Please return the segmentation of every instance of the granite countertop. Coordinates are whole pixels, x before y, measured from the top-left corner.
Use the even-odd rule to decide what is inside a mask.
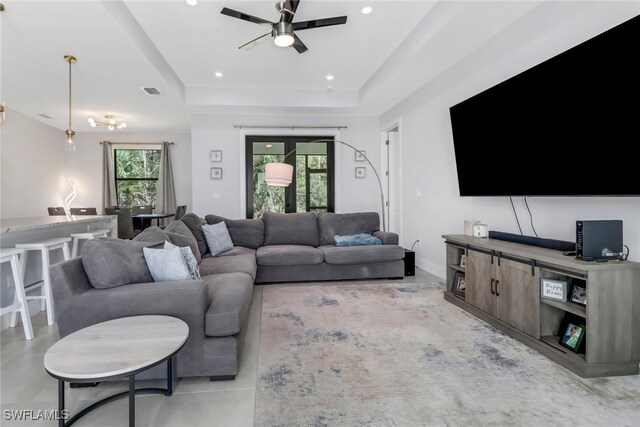
[[[49,216],[33,217],[11,218],[0,218],[0,234],[51,227],[73,223],[79,223],[90,222],[112,218],[117,218],[113,215],[89,215],[85,216],[75,216],[68,219],[66,216]]]

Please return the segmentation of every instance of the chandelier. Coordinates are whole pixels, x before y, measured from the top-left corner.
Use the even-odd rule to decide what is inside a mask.
[[[122,122],[118,123],[113,117],[112,115],[104,115],[104,121],[98,121],[91,117],[88,120],[92,128],[93,127],[102,126],[106,126],[109,130],[120,129],[126,128],[127,126],[126,122]]]
[[[72,129],[72,73],[71,75],[72,64],[77,61],[75,57],[71,55],[65,55],[63,60],[69,64],[69,74],[68,72],[69,79],[68,92],[69,96],[68,119],[68,128],[65,132],[66,138],[66,142],[65,147],[66,151],[75,151],[76,147],[73,138],[75,133]]]

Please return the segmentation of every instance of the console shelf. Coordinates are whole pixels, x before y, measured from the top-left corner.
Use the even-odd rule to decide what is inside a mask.
[[[630,262],[589,263],[564,256],[557,251],[497,240],[459,235],[446,235],[447,251],[447,288],[444,293],[444,298],[535,349],[550,359],[583,377],[596,377],[638,374],[640,361],[640,336],[634,326],[640,324],[640,263]],[[587,307],[576,303],[540,299],[540,278],[556,279],[586,289]],[[585,334],[583,345],[578,353],[560,345],[560,338],[565,332],[567,321],[584,326]],[[466,288],[463,296],[453,293],[453,282],[458,271],[464,273]],[[458,266],[461,254],[466,254],[466,268]]]

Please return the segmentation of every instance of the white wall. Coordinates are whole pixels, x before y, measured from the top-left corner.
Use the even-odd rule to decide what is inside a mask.
[[[47,216],[47,206],[62,206],[66,181],[64,167],[64,151],[65,137],[63,132],[41,123],[17,111],[7,108],[6,117],[1,129],[0,156],[1,181],[0,214],[1,218],[40,216]]]
[[[454,66],[393,108],[382,115],[380,123],[388,123],[401,116],[403,144],[403,221],[404,241],[422,240],[422,247],[416,247],[418,265],[442,277],[445,272],[445,250],[441,234],[463,234],[463,220],[478,219],[488,224],[490,229],[518,233],[508,198],[459,198],[449,112],[451,106],[480,92],[640,13],[639,3],[594,3],[546,2]],[[640,261],[640,198],[531,198],[530,203],[538,233],[543,237],[575,241],[575,220],[580,219],[622,219],[624,223],[624,240],[631,250],[631,259]],[[525,233],[532,235],[526,211],[518,199],[517,206]],[[492,159],[484,159],[490,172]]]
[[[335,135],[337,140],[342,140],[360,149],[366,150],[369,158],[378,169],[379,155],[378,119],[362,117],[317,117],[234,115],[206,115],[192,115],[192,175],[194,212],[202,216],[213,213],[231,218],[244,218],[244,153],[245,135]],[[336,149],[336,212],[380,211],[378,186],[373,173],[368,166],[366,179],[356,179],[354,153],[350,148],[337,144]],[[348,129],[337,130],[333,129],[304,130],[300,129],[236,129],[233,125],[269,126],[282,125],[315,126],[328,126],[347,125]],[[223,163],[212,163],[209,159],[210,150],[223,150]],[[223,167],[223,180],[214,180],[210,179],[210,167]],[[356,166],[365,166],[361,162]]]
[[[192,209],[191,191],[191,137],[189,133],[143,132],[108,132],[80,132],[76,134],[76,152],[65,153],[65,165],[66,176],[72,179],[76,186],[77,197],[73,203],[74,207],[97,207],[100,212],[102,208],[102,171],[103,157],[101,141],[122,142],[160,142],[165,141],[174,142],[172,149],[172,161],[177,202],[178,206],[186,203],[188,211]]]

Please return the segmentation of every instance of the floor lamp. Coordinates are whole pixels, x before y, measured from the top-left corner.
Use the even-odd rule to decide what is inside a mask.
[[[265,182],[268,184],[266,185],[288,187],[292,181],[293,173],[293,165],[284,162],[290,155],[297,151],[297,147],[285,155],[282,162],[265,164]],[[378,172],[374,166],[364,153],[364,152],[343,141],[331,139],[320,139],[307,143],[309,144],[321,142],[335,142],[346,146],[358,153],[368,162],[376,176],[379,186],[380,194],[383,231],[386,231],[386,220],[384,195],[381,181]]]

